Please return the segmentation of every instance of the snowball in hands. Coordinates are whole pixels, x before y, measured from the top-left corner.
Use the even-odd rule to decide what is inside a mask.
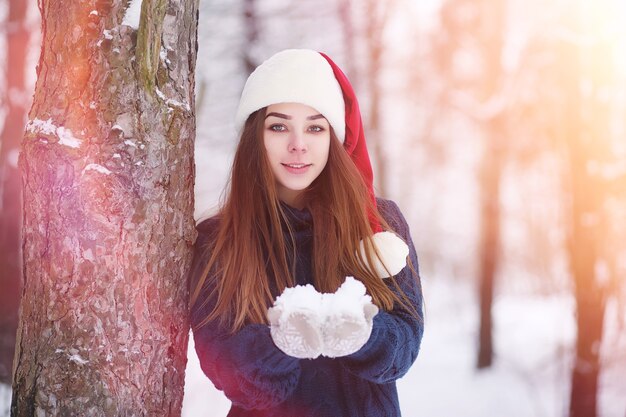
[[[288,355],[298,358],[307,358],[314,359],[321,354],[323,340],[321,330],[323,318],[320,306],[322,302],[322,296],[311,284],[304,286],[298,286],[291,288],[286,288],[280,296],[275,299],[274,306],[268,310],[268,319],[271,326],[270,330],[273,341],[279,349]]]
[[[359,350],[368,340],[371,335],[373,320],[379,309],[371,301],[371,297],[366,294],[366,290],[363,284],[352,277],[347,277],[341,287],[333,294],[323,294],[323,310],[326,314],[323,329],[323,346],[322,355],[333,358],[349,355]]]
[[[287,288],[276,300],[273,307],[268,311],[272,337],[276,346],[288,355],[299,358],[316,358],[321,354],[328,357],[338,357],[348,355],[359,350],[369,339],[372,329],[372,321],[379,309],[372,303],[363,284],[352,277],[348,277],[342,286],[333,294],[321,294],[310,285]]]

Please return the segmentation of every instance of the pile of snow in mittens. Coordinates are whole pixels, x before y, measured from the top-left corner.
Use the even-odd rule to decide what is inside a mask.
[[[294,314],[306,314],[308,324],[317,328],[323,340],[322,355],[329,357],[339,357],[355,352],[365,344],[371,332],[373,318],[378,311],[377,307],[373,304],[370,296],[366,294],[366,289],[362,282],[351,277],[347,277],[345,281],[335,293],[320,293],[310,284],[286,288],[282,294],[276,298],[273,308],[274,314],[278,313],[279,319],[273,321],[278,327]],[[273,333],[278,332],[279,328],[273,329]],[[289,354],[288,349],[282,349]]]

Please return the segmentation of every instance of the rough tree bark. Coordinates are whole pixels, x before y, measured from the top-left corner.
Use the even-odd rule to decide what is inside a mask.
[[[6,96],[3,100],[7,111],[3,128],[0,134],[0,303],[0,382],[10,384],[18,317],[19,295],[21,283],[21,183],[17,164],[20,142],[23,135],[27,112],[30,101],[29,96],[26,92],[26,55],[31,32],[26,23],[28,2],[21,0],[9,0],[8,5],[8,16],[6,22],[7,41],[6,70]]]
[[[24,288],[21,302],[13,384],[12,416],[179,416],[182,403],[188,333],[186,276],[195,234],[193,218],[193,146],[195,134],[194,75],[197,46],[197,0],[143,0],[138,30],[122,23],[130,3],[126,0],[39,0],[43,33],[36,88],[19,162],[22,173],[24,202],[23,244],[24,252]]]

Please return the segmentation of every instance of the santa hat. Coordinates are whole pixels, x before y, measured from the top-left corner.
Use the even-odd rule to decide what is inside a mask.
[[[373,173],[367,149],[359,106],[353,88],[342,70],[325,54],[305,49],[289,49],[277,53],[265,61],[254,70],[245,84],[235,118],[235,126],[240,132],[250,114],[272,104],[293,102],[307,105],[319,111],[328,121],[346,151],[360,172],[366,185],[374,207],[376,207],[376,201],[373,189]],[[372,269],[381,277],[395,275],[406,266],[406,261],[409,251],[405,242],[392,232],[383,231],[375,217],[370,212],[369,221],[374,233],[373,240],[381,258],[375,260]],[[365,260],[364,243],[360,243],[361,251]]]

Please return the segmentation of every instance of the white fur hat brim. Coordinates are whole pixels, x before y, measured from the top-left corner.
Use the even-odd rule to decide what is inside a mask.
[[[345,106],[341,87],[334,75],[332,67],[322,55],[316,51],[305,49],[288,49],[275,54],[256,68],[249,77],[244,87],[235,118],[235,127],[240,133],[249,115],[262,108],[273,104],[284,103],[299,103],[307,105],[317,110],[328,120],[339,140],[343,143],[345,139]]]

